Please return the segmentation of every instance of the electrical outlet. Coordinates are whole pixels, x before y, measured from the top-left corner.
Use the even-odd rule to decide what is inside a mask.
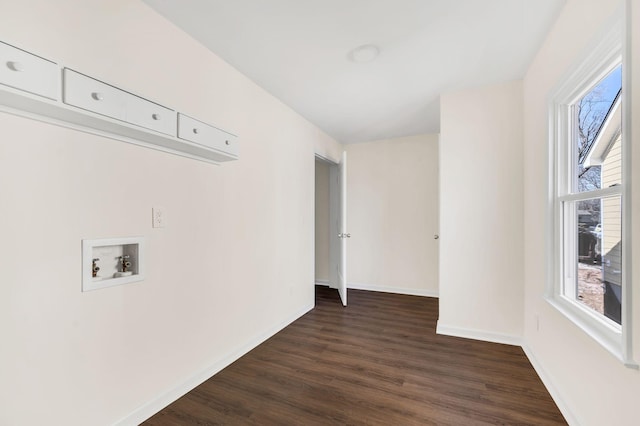
[[[157,206],[152,208],[152,224],[153,228],[164,228],[166,225],[166,216],[165,209],[162,207]]]

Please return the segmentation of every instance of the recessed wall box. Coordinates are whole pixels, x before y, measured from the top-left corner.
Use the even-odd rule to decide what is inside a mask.
[[[140,281],[144,280],[144,258],[145,250],[144,237],[121,238],[82,240],[82,291],[89,291],[119,285]]]

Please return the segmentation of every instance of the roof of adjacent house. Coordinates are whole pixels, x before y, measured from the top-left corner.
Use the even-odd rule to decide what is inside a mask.
[[[621,93],[622,89],[620,89],[613,101],[600,127],[596,136],[587,151],[583,164],[585,168],[601,165],[606,157],[610,147],[615,140],[621,129]]]

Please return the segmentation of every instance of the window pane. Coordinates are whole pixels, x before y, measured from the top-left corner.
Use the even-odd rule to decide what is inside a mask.
[[[617,197],[605,198],[602,202],[602,234],[601,243],[602,263],[604,274],[605,293],[604,298],[604,315],[620,324],[621,322],[621,309],[622,261],[622,242],[621,197]]]
[[[620,135],[621,125],[620,97],[622,80],[621,75],[621,66],[618,66],[575,104],[574,147],[575,156],[574,169],[574,191],[581,192],[594,190],[620,184],[621,180],[621,139]]]
[[[621,300],[621,243],[622,239],[621,224],[621,196],[602,198],[577,202],[576,207],[578,243],[575,264],[577,264],[577,279],[575,292],[567,291],[567,295],[575,294],[577,300],[597,312],[620,324]]]
[[[577,203],[577,226],[578,236],[577,259],[573,259],[575,265],[577,262],[577,288],[575,292],[577,300],[599,313],[604,315],[604,298],[603,275],[600,250],[602,229],[601,218],[601,199],[582,201]]]

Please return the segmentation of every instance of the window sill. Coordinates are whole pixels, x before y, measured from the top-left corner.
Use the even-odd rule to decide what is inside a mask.
[[[623,338],[621,328],[616,324],[591,312],[588,308],[583,307],[563,296],[554,295],[552,296],[545,296],[545,300],[584,332],[598,343],[619,361],[629,368],[635,369],[639,369],[639,365],[632,359],[627,359],[624,354],[623,345]]]

